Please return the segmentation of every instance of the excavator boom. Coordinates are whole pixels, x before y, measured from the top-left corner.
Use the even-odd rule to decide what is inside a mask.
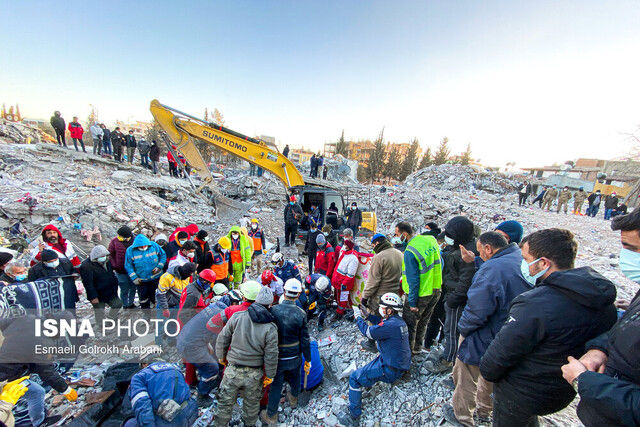
[[[294,186],[304,185],[304,178],[290,160],[257,139],[251,138],[231,130],[197,118],[162,104],[156,100],[152,100],[150,107],[151,113],[159,124],[193,168],[197,171],[206,184],[212,183],[212,175],[206,163],[194,143],[194,139],[199,139],[212,144],[225,151],[264,169],[277,176],[287,189]]]

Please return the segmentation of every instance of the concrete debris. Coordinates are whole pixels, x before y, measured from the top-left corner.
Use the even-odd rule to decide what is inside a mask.
[[[0,138],[14,143],[25,144],[44,142],[54,143],[55,139],[41,129],[30,126],[23,123],[3,121],[0,125]]]
[[[445,164],[443,165],[433,165],[423,169],[419,170],[408,176],[404,182],[404,186],[415,188],[427,188],[436,187],[443,190],[447,190],[468,191],[472,193],[476,190],[483,190],[495,193],[510,193],[516,190],[519,183],[510,179],[503,175],[493,172],[487,171],[475,166],[467,166],[456,164]]]

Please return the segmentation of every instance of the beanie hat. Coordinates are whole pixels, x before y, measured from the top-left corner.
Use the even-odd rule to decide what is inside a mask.
[[[208,236],[208,232],[204,230],[199,230],[196,236],[196,237],[201,240],[203,240]]]
[[[194,263],[188,262],[174,270],[179,274],[181,280],[184,280],[192,275],[196,270],[196,264]]]
[[[161,240],[167,241],[168,239],[166,234],[161,233],[157,235],[153,238],[154,242],[157,242]]]
[[[256,303],[267,306],[273,303],[274,299],[273,292],[270,287],[263,286],[258,293],[254,303]]]
[[[318,234],[316,237],[316,244],[319,245],[324,245],[326,242],[325,236],[322,234]]]
[[[524,230],[522,225],[517,221],[513,220],[509,220],[501,223],[495,229],[506,233],[509,237],[510,243],[515,243],[519,244],[522,239]]]
[[[49,262],[58,259],[58,255],[55,251],[47,249],[46,249],[41,252],[41,258],[42,262]]]
[[[474,232],[474,224],[468,217],[460,215],[454,217],[446,224],[444,232],[446,237],[447,236],[454,240],[454,247],[461,244],[464,245],[473,240]]]
[[[125,226],[121,226],[117,231],[117,234],[122,237],[125,238],[129,238],[133,236],[132,231],[127,225],[123,225]]]
[[[92,249],[90,253],[90,257],[91,261],[95,261],[99,258],[104,256],[108,256],[109,254],[108,250],[102,245],[97,245]]]
[[[344,245],[350,250],[352,250],[354,247],[354,242],[350,240],[344,240]]]
[[[7,252],[0,252],[0,265],[2,265],[6,264],[13,259],[13,255],[11,253]]]

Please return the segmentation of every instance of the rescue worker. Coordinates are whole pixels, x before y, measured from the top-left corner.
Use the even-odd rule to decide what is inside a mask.
[[[196,253],[196,243],[192,241],[187,241],[182,245],[178,251],[172,258],[168,258],[168,265],[167,270],[171,270],[187,263],[195,263]]]
[[[301,281],[301,276],[298,267],[293,260],[289,260],[285,261],[284,254],[277,252],[272,257],[272,263],[274,266],[274,272],[275,276],[279,277],[285,284],[287,280],[293,278],[297,279]]]
[[[545,210],[550,211],[554,201],[555,201],[558,195],[558,191],[556,186],[554,184],[554,186],[548,189],[547,190],[543,198],[542,209]]]
[[[181,372],[174,364],[162,362],[156,362],[149,364],[143,362],[140,367],[144,368],[133,376],[127,394],[132,408],[135,413],[135,417],[126,421],[123,427],[148,426],[166,427],[173,426],[189,427],[194,424],[198,416],[197,404],[190,396],[190,391]]]
[[[327,223],[322,228],[322,232],[324,236],[326,241],[335,249],[338,245],[338,241],[337,234],[333,229],[332,225]]]
[[[586,200],[588,196],[583,187],[580,187],[578,191],[575,192],[573,196],[574,200],[574,204],[573,213],[577,215],[582,215],[581,211],[583,203]]]
[[[402,268],[403,256],[401,252],[393,247],[388,240],[383,234],[377,233],[372,238],[371,242],[374,255],[370,265],[368,278],[363,291],[361,302],[365,307],[373,313],[378,312],[378,302],[381,296],[387,293],[399,293],[400,289],[400,283],[402,276]],[[370,339],[361,341],[362,347],[373,352],[377,351],[374,340]]]
[[[571,199],[572,195],[567,186],[565,186],[560,192],[558,198],[558,202],[557,213],[560,213],[560,210],[563,209],[565,214],[567,213],[568,207],[568,201]]]
[[[294,279],[289,279],[284,285],[284,299],[281,304],[275,306],[270,310],[277,326],[279,352],[277,370],[270,389],[267,409],[261,413],[261,420],[272,426],[277,423],[277,413],[283,386],[285,380],[290,384],[290,393],[286,394],[291,408],[295,409],[297,405],[297,398],[299,394],[301,382],[300,377],[300,367],[302,363],[301,355],[305,355],[304,370],[308,375],[311,365],[310,340],[307,325],[307,317],[305,312],[294,303],[303,292],[301,281]]]
[[[189,241],[188,233],[185,231],[180,231],[175,234],[173,238],[170,238],[170,241],[164,249],[168,260],[172,259],[186,242]]]
[[[362,211],[358,207],[356,202],[352,202],[351,206],[351,210],[347,214],[346,227],[352,230],[354,236],[356,236],[362,224]]]
[[[253,253],[251,244],[249,240],[242,232],[239,226],[232,226],[227,236],[230,241],[230,259],[233,278],[233,287],[236,287],[243,282],[245,275],[251,267],[251,258]]]
[[[327,241],[325,236],[323,234],[316,237],[316,241],[317,249],[315,257],[315,273],[322,274],[331,277],[334,270],[336,259],[336,253],[331,244]]]
[[[296,202],[296,198],[292,195],[289,199],[289,203],[287,205],[284,210],[285,232],[285,247],[291,246],[295,246],[295,240],[298,229],[299,222],[300,222],[303,216],[303,212],[301,206]]]
[[[305,283],[309,292],[308,299],[308,306],[307,310],[308,316],[312,316],[318,313],[318,319],[317,328],[319,332],[324,331],[324,324],[328,311],[329,302],[332,293],[329,279],[326,275],[318,274],[312,274],[306,277]]]
[[[211,270],[216,274],[216,283],[221,283],[228,287],[229,287],[229,279],[231,271],[230,258],[229,251],[231,247],[231,242],[229,238],[223,235],[211,249],[212,263]]]
[[[355,277],[359,264],[357,253],[354,249],[354,242],[350,240],[345,240],[344,243],[346,250],[343,250],[341,255],[336,264],[334,272],[331,279],[331,283],[335,290],[335,297],[337,304],[336,314],[338,319],[343,317],[347,309],[351,308],[350,293],[355,284]]]
[[[204,307],[209,305],[210,294],[212,290],[215,295],[222,295],[227,293],[228,289],[221,283],[216,283],[216,274],[211,270],[207,269],[200,272],[197,278],[187,285],[184,291],[179,297],[180,301],[179,304],[178,319],[182,325],[186,324],[192,317]]]
[[[55,251],[60,259],[66,259],[71,262],[72,266],[77,269],[80,266],[81,262],[74,250],[72,244],[62,237],[62,235],[57,227],[51,224],[45,226],[41,234],[43,241],[32,251],[30,265],[33,266],[41,260],[41,254],[43,250],[48,249]]]
[[[193,240],[196,245],[196,250],[195,261],[197,265],[197,269],[198,273],[205,269],[210,269],[213,263],[212,258],[211,249],[209,243],[209,236],[207,231],[203,230],[199,230],[197,234]]]
[[[270,288],[252,282],[260,288],[253,303],[244,311],[238,312],[231,317],[218,336],[216,343],[216,354],[221,364],[227,365],[218,395],[218,412],[213,423],[219,427],[226,427],[231,419],[232,411],[239,393],[243,392],[242,417],[243,424],[249,426],[255,425],[258,418],[262,393],[262,389],[272,383],[275,376],[278,364],[278,332],[275,321],[268,308],[273,302],[273,294]]]
[[[176,266],[170,269],[160,277],[158,287],[156,291],[156,310],[157,318],[161,320],[159,330],[164,331],[166,319],[175,319],[180,308],[180,300],[183,292],[189,284],[193,273],[196,271],[196,264],[188,262],[180,266]],[[161,345],[163,336],[158,334],[155,338],[156,344]]]
[[[270,287],[275,295],[276,302],[284,292],[283,285],[284,287],[284,282],[279,277],[275,276],[272,270],[267,269],[262,272],[261,277],[257,280],[261,285]]]
[[[75,278],[79,275],[73,268],[70,262],[65,258],[59,258],[58,252],[48,249],[44,249],[41,254],[41,261],[28,270],[27,279],[30,282],[40,279],[44,279],[61,278],[62,282],[62,288],[64,291],[63,309],[76,309],[76,304],[79,300],[78,295],[78,291],[75,282]]]
[[[259,227],[259,223],[258,219],[254,218],[251,221],[251,225],[248,234],[253,242],[253,248],[254,250],[251,263],[252,270],[252,274],[256,277],[260,274],[262,270],[262,266],[263,254],[266,254],[266,250],[265,235],[263,230]]]
[[[366,365],[355,370],[349,377],[349,414],[339,414],[338,418],[341,423],[348,426],[355,425],[362,412],[361,404],[363,387],[372,387],[376,382],[381,381],[390,384],[394,382],[410,369],[411,361],[411,351],[407,324],[399,315],[403,307],[401,299],[396,293],[386,293],[379,299],[377,315],[374,317],[366,311],[361,312],[359,308],[354,308],[358,327],[364,337],[375,339],[380,354],[373,360]],[[382,318],[382,322],[371,325],[366,321],[375,322],[379,319],[378,315]]]
[[[441,293],[442,277],[442,267],[438,243],[434,237],[422,235],[414,236],[412,226],[406,222],[401,222],[396,225],[395,234],[403,242],[408,242],[403,258],[402,290],[406,294],[403,317],[409,329],[409,341],[414,355],[422,352],[426,328],[432,313]]]
[[[215,343],[218,335],[206,328],[208,320],[230,306],[238,305],[243,299],[237,291],[230,292],[218,295],[218,299],[205,307],[185,324],[181,329],[177,339],[177,348],[185,362],[192,364],[200,377],[197,388],[198,394],[197,402],[199,406],[209,406],[212,400],[209,394],[219,383],[221,378],[219,374],[220,368],[215,352]],[[226,289],[221,283],[216,286]]]
[[[313,272],[314,264],[318,247],[317,239],[325,240],[322,232],[318,229],[316,221],[311,219],[309,230],[306,237],[305,247],[303,253],[308,255],[308,271]]]
[[[132,245],[126,250],[125,257],[125,267],[132,281],[137,287],[140,305],[141,308],[150,308],[152,302],[155,302],[155,291],[158,285],[159,279],[163,272],[163,269],[166,263],[166,256],[164,252],[157,243],[150,241],[147,237],[142,234],[138,234],[135,238]]]

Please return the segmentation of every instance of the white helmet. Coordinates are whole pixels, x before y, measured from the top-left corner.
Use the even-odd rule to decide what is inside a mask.
[[[315,288],[318,292],[322,293],[323,292],[327,289],[330,284],[330,282],[327,276],[323,275],[317,279],[315,283]]]
[[[225,294],[228,293],[228,289],[224,284],[220,283],[216,283],[213,287],[213,291],[215,295],[220,296]]]
[[[297,297],[302,291],[302,285],[300,281],[294,278],[290,279],[288,279],[284,286],[285,295],[289,297]]]
[[[271,259],[272,263],[276,264],[283,260],[284,258],[283,254],[279,252],[275,252],[277,253],[274,253]]]
[[[400,297],[395,293],[385,293],[385,294],[381,296],[379,304],[381,306],[391,308],[397,311],[401,311],[403,307],[402,301]]]

